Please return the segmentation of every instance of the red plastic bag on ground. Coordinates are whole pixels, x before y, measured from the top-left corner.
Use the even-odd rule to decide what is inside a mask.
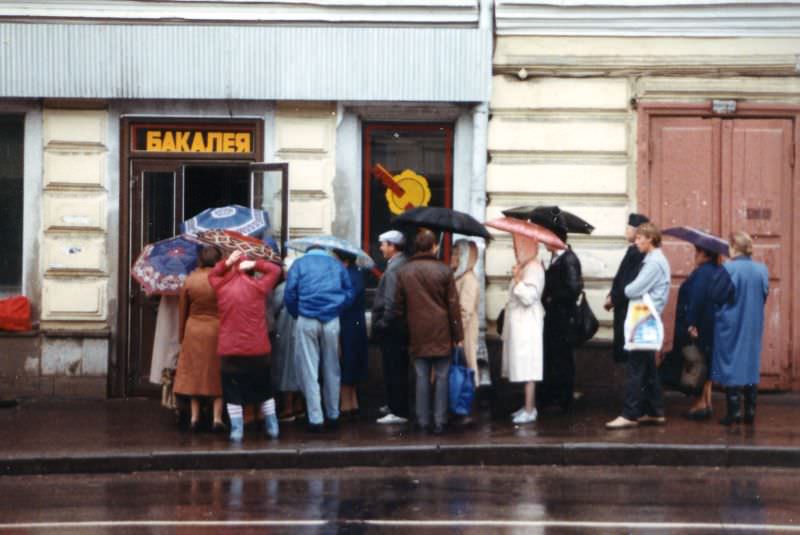
[[[0,330],[13,331],[27,331],[32,329],[30,303],[27,297],[23,296],[15,296],[4,299],[0,299]]]

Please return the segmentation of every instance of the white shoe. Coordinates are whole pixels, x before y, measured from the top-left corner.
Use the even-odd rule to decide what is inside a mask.
[[[536,409],[529,413],[523,410],[522,413],[518,414],[513,418],[512,422],[516,424],[523,424],[532,423],[536,421],[538,415]]]
[[[512,420],[525,412],[525,408],[524,406],[519,409],[511,414],[511,416]]]
[[[404,424],[408,422],[407,418],[400,417],[390,413],[378,419],[376,423],[385,425],[396,424]]]

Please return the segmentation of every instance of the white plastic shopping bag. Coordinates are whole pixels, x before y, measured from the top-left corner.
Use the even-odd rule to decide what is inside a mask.
[[[660,351],[663,344],[664,335],[663,324],[649,294],[645,294],[641,299],[634,299],[630,300],[624,326],[625,343],[623,348],[628,351]]]

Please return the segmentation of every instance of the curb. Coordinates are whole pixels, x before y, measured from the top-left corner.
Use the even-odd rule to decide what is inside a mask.
[[[310,469],[359,467],[448,466],[513,466],[536,465],[577,466],[636,466],[641,465],[664,466],[769,467],[800,468],[800,448],[782,447],[661,444],[564,443],[527,445],[505,444],[455,446],[447,445],[377,447],[278,449],[207,451],[169,451],[111,454],[92,454],[38,457],[16,456],[0,460],[0,475],[32,475],[125,473],[155,471],[282,469]]]

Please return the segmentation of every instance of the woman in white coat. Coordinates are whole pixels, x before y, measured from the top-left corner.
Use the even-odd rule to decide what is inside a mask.
[[[506,306],[503,333],[503,348],[502,375],[510,381],[525,383],[525,406],[512,414],[512,421],[517,424],[536,422],[537,412],[534,405],[535,395],[535,381],[541,381],[543,373],[543,337],[544,309],[540,299],[545,282],[544,268],[538,258],[538,241],[514,234],[514,243],[517,262],[513,269],[509,300]]]

